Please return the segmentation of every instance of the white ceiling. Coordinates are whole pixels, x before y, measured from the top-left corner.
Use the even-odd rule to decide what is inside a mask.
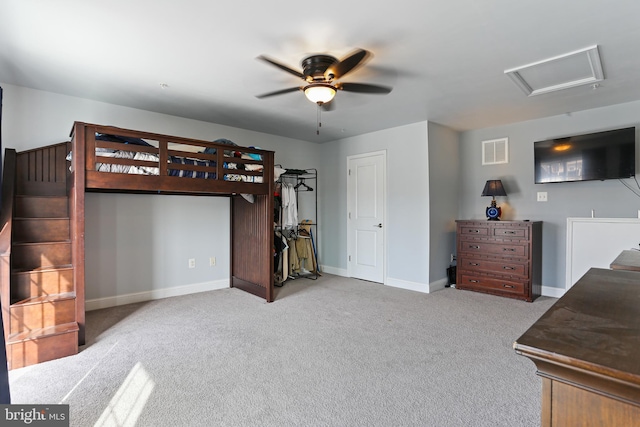
[[[2,0],[0,7],[0,82],[316,142],[323,142],[410,123],[428,120],[459,130],[476,129],[632,101],[640,100],[640,0],[401,0],[378,2],[344,0],[335,4],[285,0],[228,2],[207,0]],[[367,64],[347,75],[342,81],[379,84],[394,87],[388,96],[338,92],[333,112],[323,112],[320,135],[316,135],[316,107],[299,92],[259,100],[256,95],[301,84],[301,80],[255,58],[264,54],[299,70],[302,58],[315,53],[328,53],[341,59],[355,48],[369,49],[374,55]],[[528,98],[505,74],[505,70],[598,44],[605,77],[596,91],[588,85]]]

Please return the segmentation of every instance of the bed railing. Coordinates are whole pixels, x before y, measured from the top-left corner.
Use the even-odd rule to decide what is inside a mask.
[[[183,192],[188,184],[188,192],[229,194],[232,187],[234,193],[268,194],[269,181],[274,173],[267,165],[272,164],[273,152],[259,149],[198,140],[123,129],[115,127],[76,123],[72,132],[74,139],[73,152],[85,152],[86,188],[106,189],[111,188],[135,191],[148,191]],[[114,136],[122,140],[142,140],[142,144],[117,142],[96,138],[97,134]],[[84,150],[75,146],[84,140]],[[194,180],[186,184],[182,179],[186,177]],[[148,180],[149,175],[156,178]],[[80,131],[83,138],[78,138]]]

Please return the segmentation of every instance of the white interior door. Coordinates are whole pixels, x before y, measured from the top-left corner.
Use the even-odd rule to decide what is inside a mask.
[[[348,266],[348,275],[352,277],[380,283],[384,283],[384,246],[385,226],[384,220],[385,202],[385,193],[384,189],[386,169],[386,151],[349,157],[347,162],[348,166]]]

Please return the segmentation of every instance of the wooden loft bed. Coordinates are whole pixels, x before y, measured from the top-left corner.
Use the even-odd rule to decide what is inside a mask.
[[[221,196],[232,196],[231,211],[231,249],[232,253],[231,286],[241,288],[264,298],[269,302],[273,301],[272,280],[274,153],[268,151],[123,129],[76,122],[71,134],[71,153],[77,153],[71,157],[71,185],[69,194],[73,204],[71,212],[78,214],[74,221],[78,230],[73,234],[84,237],[84,217],[80,218],[80,213],[84,214],[84,191],[115,191],[139,193],[175,194]],[[158,174],[134,174],[99,172],[97,166],[101,163],[115,165],[157,168],[159,163],[168,165],[159,169]],[[157,141],[158,148],[154,148],[128,144],[127,150],[122,150],[122,144],[97,140],[95,134],[112,135]],[[98,156],[95,149],[130,151],[156,155],[160,160],[141,160]],[[202,172],[208,174],[206,178],[168,175],[170,170]],[[206,165],[187,165],[168,162],[175,157],[193,159]],[[230,169],[230,164],[263,166],[260,171]],[[241,194],[254,195],[254,203],[247,203]],[[247,154],[257,154],[261,160],[245,158]],[[240,152],[244,156],[232,158],[229,152]],[[216,154],[200,153],[211,148]],[[261,182],[244,182],[245,177]],[[240,181],[231,180],[240,177]]]
[[[175,194],[231,197],[230,285],[263,298],[268,302],[273,301],[273,218],[274,152],[236,145],[227,140],[211,142],[98,125],[75,122],[71,134],[71,141],[15,154],[15,150],[6,150],[3,183],[3,227],[0,236],[0,279],[3,317],[8,356],[11,369],[77,353],[78,344],[84,344],[85,311],[85,192],[116,192],[158,194]],[[44,230],[44,225],[33,226],[33,220],[58,219],[51,228],[63,231],[61,236],[42,243],[42,237],[61,233]],[[23,231],[21,224],[31,220],[29,230],[40,230],[39,235],[34,231]],[[46,213],[58,205],[64,208],[62,214]],[[50,265],[36,265],[45,258]],[[14,158],[15,165],[7,165]],[[59,225],[66,220],[68,226]]]

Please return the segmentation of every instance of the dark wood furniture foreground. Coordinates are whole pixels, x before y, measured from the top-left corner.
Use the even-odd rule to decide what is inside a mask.
[[[257,295],[269,301],[273,301],[273,219],[274,155],[271,151],[76,122],[72,130],[71,141],[18,153],[7,148],[4,168],[0,233],[0,293],[9,367],[13,369],[74,354],[85,341],[85,191],[159,194],[176,194],[231,197],[230,285]],[[97,138],[97,133],[119,137],[108,141]],[[253,195],[254,203],[249,202],[240,194]],[[127,137],[127,144],[116,141]]]
[[[621,270],[640,271],[640,251],[632,250],[623,250],[610,265],[610,268],[616,270]]]
[[[457,271],[456,288],[475,291],[524,300],[531,302],[541,294],[541,222],[515,221],[457,220]]]
[[[543,379],[542,396],[542,426],[640,426],[640,272],[599,269],[592,268],[529,329],[514,344],[514,351],[529,358],[536,364],[537,372]]]

